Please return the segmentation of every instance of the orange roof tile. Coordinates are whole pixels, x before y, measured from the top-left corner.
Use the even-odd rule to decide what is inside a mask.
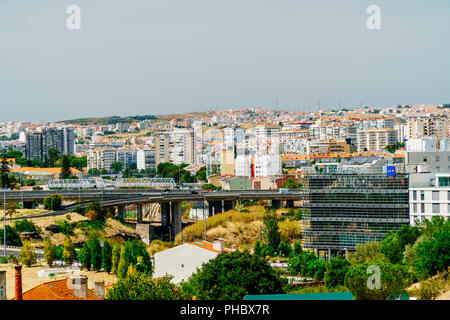
[[[220,251],[213,249],[213,243],[212,243],[205,241],[200,241],[198,242],[192,242],[188,244],[190,244],[206,250],[208,250],[217,253],[221,253]],[[230,249],[224,248],[224,252],[232,253],[231,252],[233,251]],[[199,244],[200,243],[202,244]]]
[[[78,298],[73,296],[73,290],[67,287],[67,278],[59,280],[46,282],[31,289],[23,293],[23,300],[102,300],[94,294],[94,290],[90,289],[88,291],[88,298]]]

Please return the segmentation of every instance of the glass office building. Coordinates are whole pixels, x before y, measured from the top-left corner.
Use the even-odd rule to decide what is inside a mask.
[[[391,229],[398,229],[404,224],[409,224],[408,189],[408,176],[404,174],[398,174],[394,176],[379,173],[375,174],[367,173],[342,173],[338,174],[306,174],[304,188],[307,193],[304,205],[305,210],[303,232],[303,248],[330,251],[334,253],[345,250],[354,250],[356,244],[371,241],[380,241]]]

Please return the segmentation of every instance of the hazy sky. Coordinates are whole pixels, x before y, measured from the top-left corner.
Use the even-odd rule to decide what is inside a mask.
[[[78,117],[148,114],[161,114],[207,110],[215,106],[221,108],[260,106],[302,110],[317,109],[319,98],[321,107],[348,106],[370,105],[423,104],[450,103],[450,0],[409,1],[403,0],[306,0],[38,0],[0,0],[0,121],[56,121]],[[81,30],[70,31],[66,28],[67,8],[71,3],[81,7]],[[367,30],[367,7],[373,3],[381,8],[381,30]]]

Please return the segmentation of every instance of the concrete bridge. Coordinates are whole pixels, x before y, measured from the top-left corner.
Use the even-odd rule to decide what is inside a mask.
[[[171,241],[182,229],[181,213],[181,202],[204,202],[208,203],[209,216],[233,209],[238,201],[261,200],[269,200],[274,208],[279,209],[285,201],[287,207],[293,207],[295,201],[302,200],[307,193],[303,190],[286,193],[281,193],[277,190],[220,191],[212,192],[177,190],[164,191],[140,189],[135,190],[125,189],[123,190],[63,190],[41,191],[6,191],[6,201],[22,202],[25,208],[32,208],[35,201],[41,201],[46,197],[56,193],[61,195],[65,201],[70,200],[79,201],[54,212],[49,212],[21,217],[20,219],[31,219],[40,217],[61,215],[73,211],[75,206],[85,207],[89,202],[98,201],[105,208],[113,208],[125,221],[126,217],[126,206],[132,205],[136,207],[136,214],[137,230],[143,222],[143,205],[159,203],[161,210],[161,227],[168,229]]]

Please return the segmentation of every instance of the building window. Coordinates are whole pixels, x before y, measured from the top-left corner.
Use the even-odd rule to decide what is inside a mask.
[[[450,214],[450,204],[448,204],[448,214]]]
[[[432,206],[432,213],[435,214],[439,214],[440,212],[440,204],[438,203],[433,203]]]
[[[422,201],[426,200],[424,199],[425,197],[425,195],[424,191],[420,191],[421,193],[421,201]]]
[[[439,172],[440,172],[440,166],[436,166],[436,171]]]
[[[423,162],[427,162],[427,157],[423,157]]]
[[[417,203],[414,203],[413,206],[413,213],[417,213]],[[449,207],[450,209],[450,206]]]
[[[438,156],[436,156],[435,159],[436,162],[440,162],[440,157]]]
[[[421,203],[421,212],[422,214],[425,213],[425,204],[423,203]]]
[[[447,191],[447,200],[450,201],[450,191]]]
[[[439,201],[439,191],[432,191],[432,200],[435,201]]]
[[[413,192],[413,200],[416,201],[417,201],[417,192],[415,189]],[[449,192],[449,196],[450,198],[450,194]]]

